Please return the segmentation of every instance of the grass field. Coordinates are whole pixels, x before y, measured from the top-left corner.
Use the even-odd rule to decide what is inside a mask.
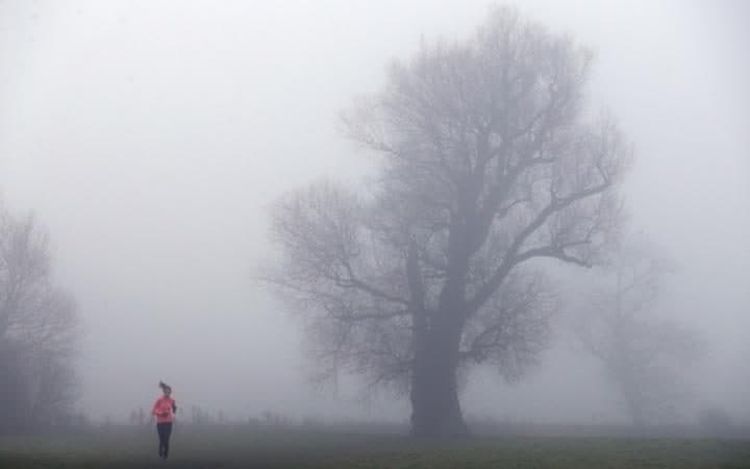
[[[201,469],[338,467],[343,468],[657,468],[750,468],[750,440],[676,439],[657,438],[653,439],[590,437],[509,437],[478,438],[447,443],[423,442],[388,433],[372,434],[350,431],[297,428],[260,428],[223,426],[211,428],[184,427],[176,429],[172,442],[172,456],[165,463],[156,456],[156,436],[153,428],[115,427],[51,436],[0,437],[0,469],[97,468],[190,468]]]

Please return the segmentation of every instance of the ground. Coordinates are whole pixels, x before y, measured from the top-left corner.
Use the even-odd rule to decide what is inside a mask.
[[[439,443],[416,441],[398,434],[337,428],[261,428],[239,425],[197,428],[186,426],[176,428],[172,442],[172,455],[167,463],[157,459],[157,435],[152,427],[106,427],[54,435],[0,437],[0,469],[152,468],[163,467],[205,469],[273,468],[316,468],[329,467],[352,468],[603,468],[750,468],[750,441],[745,439],[655,438],[614,437],[514,436],[476,437],[468,440]]]

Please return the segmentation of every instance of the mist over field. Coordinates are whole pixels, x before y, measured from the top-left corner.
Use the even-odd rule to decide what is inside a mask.
[[[442,38],[448,46],[468,40],[486,20],[493,3],[475,0],[220,2],[190,1],[0,1],[0,191],[3,209],[21,219],[29,212],[49,237],[51,279],[76,302],[80,334],[72,358],[77,394],[71,409],[95,422],[127,422],[138,408],[150,412],[161,379],[173,386],[179,419],[190,420],[198,409],[232,423],[260,419],[410,423],[410,391],[365,387],[370,377],[346,371],[322,382],[315,379],[323,368],[303,308],[293,306],[264,278],[285,262],[285,247],[274,240],[274,219],[283,198],[324,178],[373,196],[383,160],[353,139],[343,117],[358,101],[394,86],[393,60],[407,64]],[[668,390],[642,405],[666,411],[657,423],[750,424],[750,248],[750,6],[740,0],[639,2],[523,0],[514,5],[518,14],[594,52],[587,83],[582,89],[583,117],[595,119],[604,108],[618,124],[629,154],[617,191],[623,211],[617,230],[637,245],[635,257],[606,255],[606,265],[587,268],[568,263],[540,263],[553,285],[548,330],[535,362],[505,381],[493,363],[469,369],[458,378],[461,410],[466,421],[553,424],[640,424],[638,411],[628,405],[628,386],[654,379]],[[651,340],[647,348],[675,359],[675,375],[623,375],[610,358],[620,349],[601,350],[611,321],[601,319],[616,304],[643,314],[627,325],[635,342]],[[632,280],[636,298],[611,290]]]

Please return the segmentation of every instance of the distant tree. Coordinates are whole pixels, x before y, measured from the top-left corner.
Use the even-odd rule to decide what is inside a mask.
[[[73,371],[73,358],[78,336],[78,320],[74,303],[70,295],[55,286],[50,273],[51,264],[46,233],[37,225],[32,217],[16,218],[0,205],[0,430],[39,426],[54,423],[67,416],[76,397],[76,380]]]
[[[131,411],[129,418],[129,423],[132,425],[137,425],[142,426],[146,424],[146,417],[145,412],[143,408],[140,407]]]
[[[280,269],[269,277],[298,309],[308,315],[322,363],[335,363],[337,368],[369,376],[371,384],[393,384],[409,392],[412,408],[412,432],[418,436],[453,436],[467,433],[459,402],[459,373],[472,364],[491,363],[508,379],[518,378],[545,346],[551,304],[546,281],[537,258],[588,266],[594,262],[617,224],[619,205],[615,190],[630,152],[611,119],[591,119],[583,110],[582,95],[591,55],[568,38],[551,35],[540,25],[523,20],[514,9],[495,9],[471,41],[424,46],[409,63],[393,63],[384,91],[363,101],[344,117],[350,137],[378,155],[381,166],[379,182],[373,193],[351,191],[332,183],[321,183],[285,196],[275,209],[274,234],[286,257]]]
[[[213,419],[209,412],[199,406],[193,405],[191,408],[191,423],[198,425],[204,425],[213,423]]]
[[[631,245],[623,247],[614,258],[609,270],[598,272],[599,285],[590,293],[587,303],[581,307],[577,332],[587,351],[602,362],[609,380],[620,391],[625,408],[634,425],[639,426],[666,421],[677,416],[677,406],[688,393],[689,386],[685,379],[684,370],[702,355],[703,344],[696,332],[676,322],[661,318],[654,305],[658,296],[660,279],[667,269],[665,262],[649,254],[647,248]]]
[[[702,410],[698,413],[698,422],[701,428],[713,436],[725,436],[732,430],[733,426],[732,416],[725,410],[718,407],[710,407]]]

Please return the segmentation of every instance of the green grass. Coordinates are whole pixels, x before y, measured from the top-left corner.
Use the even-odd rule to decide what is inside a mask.
[[[298,428],[270,428],[262,429],[239,426],[207,428],[183,427],[176,429],[172,441],[172,454],[169,462],[160,461],[156,455],[156,434],[153,428],[105,428],[94,431],[51,436],[19,437],[0,437],[0,468],[26,469],[77,468],[175,468],[216,469],[300,467],[385,468],[586,468],[750,468],[750,442],[745,440],[517,437],[478,438],[453,442],[425,442],[388,434],[370,435],[361,433]]]

